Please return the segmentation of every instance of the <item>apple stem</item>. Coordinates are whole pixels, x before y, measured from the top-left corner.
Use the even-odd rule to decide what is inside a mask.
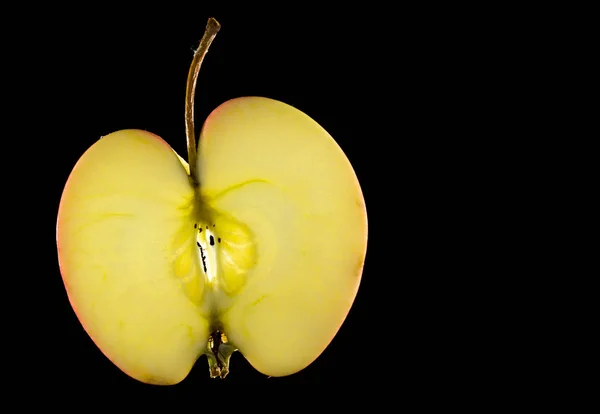
[[[194,102],[196,85],[199,72],[202,62],[212,42],[220,29],[220,25],[212,16],[208,21],[204,34],[196,51],[193,58],[188,75],[186,92],[185,113],[186,136],[188,151],[188,160],[190,172],[190,176],[196,185],[198,182],[198,178],[196,168],[196,161],[197,155],[196,144],[196,140],[194,128]]]

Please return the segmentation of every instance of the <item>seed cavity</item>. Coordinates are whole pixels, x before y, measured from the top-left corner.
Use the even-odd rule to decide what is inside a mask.
[[[213,227],[217,227],[214,223],[198,222],[196,227],[198,230],[196,243],[199,248],[202,262],[202,268],[205,274],[208,278],[209,283],[211,283],[215,280],[217,273],[217,257],[218,253],[215,248],[215,240],[217,237],[213,235]],[[206,232],[202,232],[204,228]]]

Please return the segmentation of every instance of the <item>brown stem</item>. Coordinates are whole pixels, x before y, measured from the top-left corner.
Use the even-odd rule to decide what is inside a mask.
[[[194,129],[194,102],[196,85],[199,72],[202,62],[213,40],[220,29],[220,25],[212,16],[208,21],[204,34],[196,51],[193,58],[188,75],[186,92],[185,115],[186,134],[188,153],[188,160],[191,177],[194,183],[198,183],[198,178],[196,168],[196,160],[197,156],[195,130]]]

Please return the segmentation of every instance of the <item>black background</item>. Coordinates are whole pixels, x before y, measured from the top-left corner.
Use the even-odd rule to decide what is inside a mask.
[[[6,321],[11,330],[4,346],[14,347],[14,373],[5,374],[16,387],[91,391],[99,397],[121,391],[153,395],[184,396],[235,383],[326,384],[329,391],[341,385],[364,386],[360,394],[347,390],[348,396],[391,397],[435,401],[440,394],[471,397],[473,388],[494,387],[483,379],[496,375],[507,356],[491,347],[509,337],[485,308],[506,309],[493,299],[506,273],[500,269],[511,254],[505,247],[495,250],[493,243],[501,242],[503,211],[493,211],[504,197],[494,176],[513,168],[495,154],[519,149],[507,137],[520,141],[522,133],[510,121],[521,97],[512,85],[511,72],[519,74],[524,63],[505,40],[508,29],[501,18],[494,23],[495,12],[462,7],[404,3],[380,9],[374,4],[341,7],[283,4],[260,10],[239,9],[239,5],[169,4],[117,7],[90,2],[80,6],[34,6],[4,40],[4,92],[16,94],[5,101],[4,121],[16,123],[14,130],[5,129],[4,190],[6,261],[13,264],[3,280],[16,287],[5,290]],[[277,99],[299,108],[323,126],[341,146],[357,173],[366,202],[369,224],[369,239],[363,277],[354,306],[331,344],[315,362],[299,373],[283,378],[267,378],[253,369],[239,353],[234,354],[226,380],[210,380],[204,356],[178,386],[162,387],[143,384],[126,376],[103,355],[86,334],[70,306],[58,268],[55,233],[58,204],[68,175],[81,155],[103,135],[125,128],[146,129],[164,138],[180,155],[186,155],[184,113],[185,83],[193,53],[211,15],[223,25],[200,70],[196,101],[197,130],[212,110],[230,98],[255,95]]]
[[[200,386],[216,386],[229,383],[358,383],[383,374],[391,339],[376,327],[384,312],[376,296],[377,278],[372,257],[373,243],[372,209],[378,171],[392,165],[374,161],[388,135],[374,133],[382,105],[375,95],[386,94],[393,100],[394,96],[378,84],[384,65],[379,62],[379,41],[372,42],[377,30],[370,16],[359,13],[343,16],[296,15],[293,9],[279,11],[276,15],[225,11],[198,6],[190,9],[145,7],[133,13],[109,8],[70,10],[71,17],[57,17],[47,24],[38,53],[41,59],[39,87],[36,102],[43,110],[44,132],[37,148],[37,162],[43,183],[43,234],[40,240],[44,252],[43,275],[36,288],[42,298],[37,304],[43,308],[33,344],[36,356],[32,369],[41,383],[59,381],[63,387],[81,387],[110,392],[118,390],[165,393],[196,392]],[[184,123],[184,109],[186,80],[193,53],[211,16],[216,18],[222,26],[200,70],[196,98],[196,131],[213,109],[226,100],[242,96],[265,96],[291,104],[316,120],[333,136],[349,158],[360,180],[369,213],[370,235],[367,257],[358,296],[345,322],[329,346],[317,360],[299,373],[284,378],[268,378],[253,369],[240,353],[235,353],[231,362],[231,372],[225,380],[209,379],[206,357],[200,358],[187,378],[176,386],[162,387],[143,384],[126,376],[102,354],[84,331],[69,304],[59,271],[55,243],[56,214],[62,190],[72,168],[82,154],[102,136],[121,129],[136,128],[150,131],[162,137],[181,155],[187,158]]]
[[[8,383],[18,389],[88,390],[99,396],[111,396],[118,390],[163,396],[203,396],[201,392],[234,383],[326,384],[328,392],[339,385],[368,385],[359,393],[340,387],[351,398],[367,394],[372,404],[383,398],[415,398],[419,404],[458,398],[469,401],[482,390],[508,390],[531,379],[524,367],[511,365],[512,352],[521,352],[521,339],[501,315],[516,305],[505,290],[520,289],[517,283],[505,282],[507,274],[521,279],[522,268],[509,262],[522,231],[505,224],[511,210],[519,211],[522,200],[511,192],[514,184],[505,182],[505,174],[519,168],[514,159],[537,126],[525,131],[514,121],[527,116],[534,105],[529,87],[546,69],[535,65],[536,57],[530,53],[543,43],[544,29],[532,39],[518,27],[540,19],[512,7],[402,3],[379,8],[376,3],[337,6],[282,3],[260,10],[240,9],[240,4],[166,4],[117,7],[90,1],[80,5],[32,5],[19,16],[3,11],[3,121],[16,127],[3,130],[3,192],[5,275],[4,301],[5,339]],[[200,71],[196,102],[197,128],[214,108],[230,98],[252,95],[267,96],[295,106],[320,123],[338,142],[356,170],[364,193],[369,220],[369,241],[362,281],[354,306],[332,343],[314,363],[294,376],[268,379],[254,370],[240,354],[235,354],[226,380],[210,380],[204,356],[181,384],[169,387],[149,386],[130,379],[103,356],[84,331],[69,304],[58,268],[55,234],[57,206],[67,177],[81,154],[103,135],[125,128],[140,128],[158,134],[179,153],[185,155],[184,98],[188,67],[210,15],[223,24]],[[506,383],[497,388],[498,375],[513,368]]]

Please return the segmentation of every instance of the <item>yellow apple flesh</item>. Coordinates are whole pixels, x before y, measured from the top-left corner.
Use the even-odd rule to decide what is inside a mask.
[[[224,103],[211,114],[204,125],[199,142],[198,168],[201,193],[204,201],[217,211],[225,212],[249,228],[256,243],[256,265],[243,275],[244,285],[219,309],[226,334],[256,369],[268,375],[277,376],[294,373],[310,364],[328,345],[344,320],[354,300],[361,276],[365,254],[367,229],[365,206],[359,183],[349,162],[337,144],[323,128],[305,114],[290,106],[270,99],[253,97],[236,99]],[[220,235],[218,224],[214,231]]]
[[[184,379],[199,356],[207,352],[208,335],[218,328],[258,371],[271,376],[290,375],[306,367],[322,353],[342,324],[354,300],[360,282],[367,241],[367,219],[362,193],[353,169],[340,148],[324,129],[302,112],[286,104],[266,98],[249,97],[231,100],[218,107],[208,118],[201,133],[197,162],[199,187],[190,179],[188,166],[162,139],[145,131],[124,130],[103,137],[82,156],[68,179],[59,207],[57,237],[60,267],[69,299],[81,323],[102,352],[125,373],[145,383],[174,384]]]

